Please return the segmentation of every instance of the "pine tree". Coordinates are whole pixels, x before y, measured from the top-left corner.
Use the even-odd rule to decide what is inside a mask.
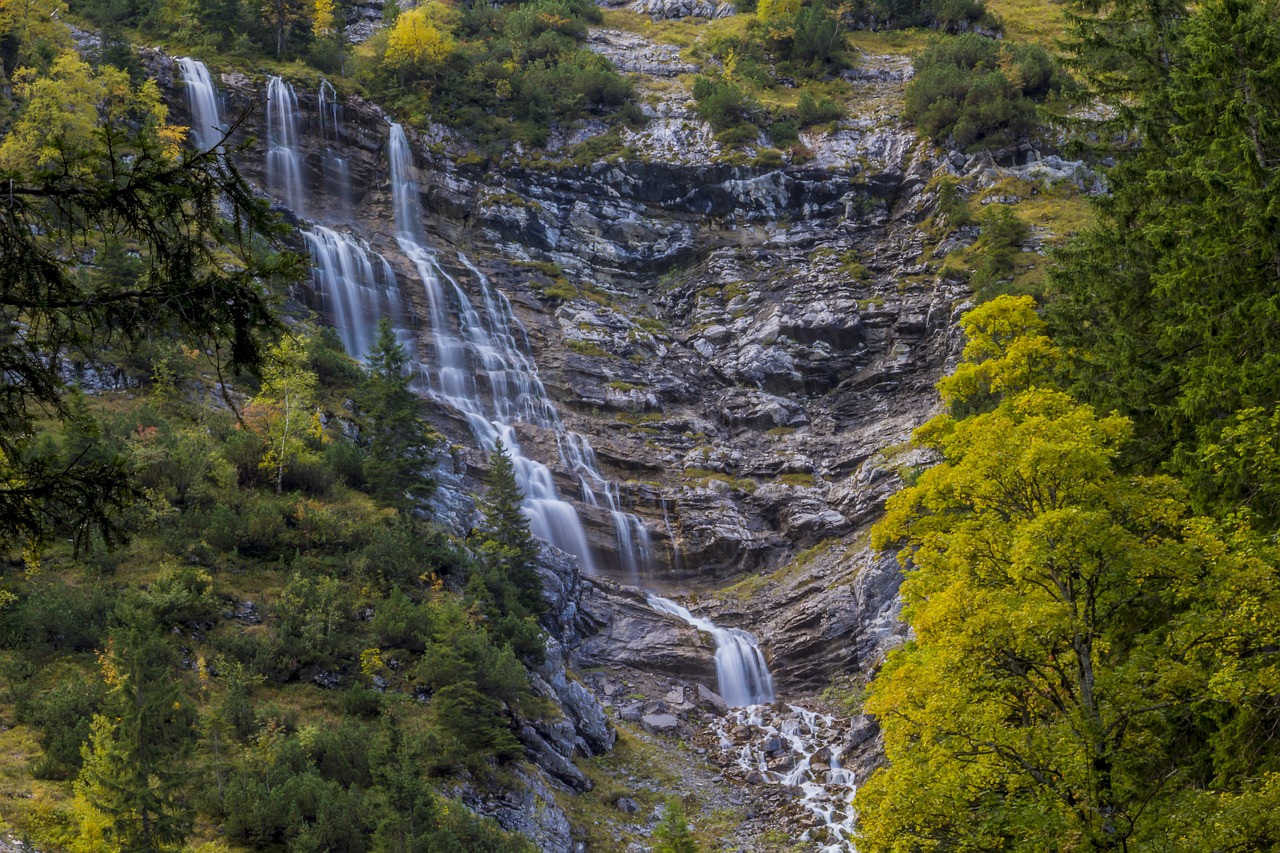
[[[521,507],[524,498],[517,481],[513,463],[504,445],[499,438],[490,455],[490,470],[486,479],[487,489],[481,505],[484,520],[480,543],[480,552],[490,567],[500,572],[515,589],[520,603],[532,614],[545,608],[541,598],[541,581],[535,569],[540,547],[530,531],[528,519]]]
[[[88,819],[82,821],[82,832],[102,832],[102,841],[124,853],[144,853],[178,848],[189,831],[194,810],[184,797],[184,766],[194,739],[194,709],[182,696],[172,674],[172,655],[157,629],[147,624],[136,624],[115,631],[100,661],[109,692],[100,714],[94,714],[89,741],[83,749],[84,764],[75,784],[78,808]]]
[[[678,797],[671,797],[665,802],[663,818],[653,830],[654,853],[698,853],[699,848],[690,830],[684,805]]]
[[[368,378],[358,393],[356,402],[363,419],[362,430],[369,447],[369,457],[364,465],[366,477],[377,496],[407,511],[416,502],[430,498],[436,483],[424,473],[434,462],[436,449],[444,439],[423,418],[423,401],[410,388],[407,351],[398,342],[389,320],[384,318],[379,321],[378,336],[367,358]]]
[[[1143,136],[1108,175],[1113,193],[1100,203],[1100,225],[1077,241],[1062,257],[1051,279],[1056,296],[1049,314],[1057,340],[1069,351],[1074,392],[1103,410],[1116,409],[1135,420],[1139,437],[1132,460],[1149,469],[1155,461],[1187,479],[1200,510],[1224,511],[1243,502],[1275,522],[1277,511],[1258,476],[1249,476],[1251,449],[1230,438],[1232,432],[1257,432],[1244,418],[1259,425],[1270,418],[1280,397],[1280,237],[1274,200],[1280,187],[1280,23],[1271,0],[1216,0],[1202,5],[1179,25],[1168,74],[1152,80],[1128,108]]]

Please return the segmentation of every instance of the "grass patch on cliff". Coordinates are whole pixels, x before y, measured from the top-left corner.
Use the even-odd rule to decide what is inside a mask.
[[[985,0],[986,9],[998,16],[1004,25],[1005,36],[1012,41],[1036,43],[1056,52],[1056,45],[1066,36],[1066,25],[1063,15],[1064,3],[1042,0]]]
[[[671,752],[666,745],[650,742],[629,724],[615,720],[618,741],[609,753],[588,759],[579,759],[575,763],[592,782],[594,789],[583,794],[558,793],[557,801],[575,830],[575,839],[585,843],[587,850],[604,850],[623,849],[629,841],[645,841],[649,819],[664,798],[665,791],[679,789],[682,773],[670,766]],[[622,797],[631,798],[639,807],[639,811],[629,815],[617,806]]]
[[[735,478],[722,472],[698,468],[684,468],[683,473],[684,480],[687,485],[704,488],[715,482],[725,483],[732,489],[748,494],[754,494],[758,484],[754,480],[747,478]]]
[[[936,31],[925,29],[914,28],[908,29],[883,31],[857,30],[848,33],[847,38],[851,47],[873,55],[890,55],[914,57],[927,47],[931,39],[937,37]]]

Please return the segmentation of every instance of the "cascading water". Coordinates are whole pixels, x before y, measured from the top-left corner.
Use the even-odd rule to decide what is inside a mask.
[[[734,709],[711,725],[723,750],[732,756],[738,768],[753,781],[784,786],[797,792],[799,802],[814,818],[821,832],[807,831],[804,839],[818,842],[821,853],[847,853],[853,849],[856,816],[852,805],[856,790],[853,772],[840,766],[846,732],[837,718],[792,705],[784,706],[756,705]]]
[[[366,358],[375,340],[377,324],[382,317],[390,318],[400,344],[412,355],[414,348],[411,332],[412,318],[406,315],[394,272],[385,257],[371,250],[367,244],[347,234],[322,226],[313,226],[311,230],[302,230],[312,261],[313,285],[323,304],[324,313],[330,320],[349,354],[358,359]]]
[[[197,149],[202,152],[210,150],[217,146],[222,139],[225,131],[221,121],[217,92],[205,63],[188,57],[177,59],[186,89],[192,120],[190,135]]]
[[[721,628],[707,619],[695,616],[686,608],[668,599],[650,594],[646,601],[655,609],[675,616],[696,628],[710,634],[716,645],[715,661],[720,694],[731,708],[771,703],[775,700],[772,678],[756,638],[748,632],[737,628]]]
[[[320,134],[323,147],[322,165],[326,192],[331,199],[336,200],[338,213],[345,215],[351,204],[351,183],[348,162],[339,154],[343,130],[343,110],[335,89],[328,81],[322,79],[318,95],[318,107]]]
[[[276,75],[268,79],[267,100],[267,152],[266,171],[268,190],[300,217],[306,216],[305,195],[302,176],[302,157],[299,150],[297,129],[298,107],[296,94],[291,84]]]
[[[517,480],[525,497],[523,507],[533,533],[578,558],[583,569],[592,574],[597,568],[577,509],[559,496],[550,468],[524,454],[514,426],[521,421],[559,434],[561,423],[530,358],[521,347],[514,330],[524,336],[505,296],[495,291],[485,277],[461,255],[458,260],[476,275],[485,311],[483,318],[458,282],[440,264],[436,252],[423,244],[420,206],[411,149],[400,125],[392,124],[389,145],[393,206],[401,251],[413,263],[426,290],[435,355],[429,390],[433,397],[463,413],[479,445],[488,448],[501,440],[511,457]]]
[[[577,556],[583,569],[592,574],[596,567],[578,511],[559,496],[549,467],[524,455],[515,430],[516,423],[528,423],[556,436],[561,462],[577,478],[584,505],[607,509],[614,525],[621,570],[635,583],[649,568],[652,548],[648,530],[638,517],[623,508],[619,486],[603,476],[587,438],[565,430],[528,353],[528,340],[508,301],[464,255],[456,259],[477,282],[482,310],[477,310],[461,285],[439,262],[438,254],[425,244],[412,154],[401,126],[392,124],[388,147],[398,245],[422,279],[430,309],[434,366],[417,357],[422,375],[417,387],[463,414],[480,446],[491,448],[498,439],[507,447],[525,500],[523,508],[534,534]],[[833,720],[792,706],[790,721],[776,722],[772,679],[756,637],[741,629],[720,627],[665,598],[649,594],[648,605],[710,634],[716,643],[715,661],[720,693],[733,710],[717,727],[724,748],[735,748],[740,766],[763,774],[764,780],[800,788],[804,805],[823,823],[832,842],[824,850],[845,850],[852,835],[852,774],[839,766],[839,747],[821,747],[819,741],[834,742]],[[318,224],[303,232],[313,263],[313,284],[346,349],[355,357],[367,357],[379,318],[390,317],[401,343],[412,353],[414,318],[406,312],[390,262],[360,239]],[[298,101],[291,85],[276,76],[268,84],[268,188],[301,216],[305,199],[298,135]],[[208,69],[195,59],[179,60],[191,105],[193,142],[203,151],[216,146],[224,136],[215,91]],[[337,155],[342,132],[341,113],[333,86],[322,81],[318,98],[327,192],[345,211],[350,187],[346,161]],[[732,743],[728,730],[736,720],[738,727],[781,738],[799,758],[783,770],[770,768],[769,751]],[[676,566],[680,557],[664,501],[663,514]]]
[[[621,569],[633,584],[639,584],[642,573],[649,568],[651,542],[648,530],[637,516],[622,509],[619,485],[605,478],[600,472],[593,448],[585,437],[570,431],[561,445],[561,459],[578,478],[584,504],[595,507],[600,506],[599,497],[603,497],[614,527]]]

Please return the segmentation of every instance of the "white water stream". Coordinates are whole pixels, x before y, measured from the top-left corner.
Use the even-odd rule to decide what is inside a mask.
[[[723,750],[732,754],[739,768],[748,774],[757,773],[761,784],[776,784],[794,789],[802,805],[812,816],[815,828],[804,833],[801,839],[815,841],[823,853],[847,853],[854,850],[855,816],[853,805],[856,788],[853,772],[840,764],[847,728],[839,719],[792,705],[753,705],[732,710],[713,725]],[[750,734],[744,739],[740,734],[744,728]]]
[[[192,120],[190,136],[198,151],[207,151],[215,147],[221,140],[225,129],[222,124],[218,102],[217,92],[205,63],[186,56],[177,60],[186,89]]]
[[[326,80],[322,79],[318,94],[318,107],[320,136],[324,147],[322,165],[327,195],[338,203],[330,205],[342,219],[348,216],[352,201],[351,196],[352,191],[349,167],[346,158],[341,156],[341,144],[343,133],[343,109],[334,87]]]
[[[302,157],[298,142],[298,101],[292,84],[277,76],[268,78],[267,99],[267,152],[266,171],[268,190],[289,208],[301,219],[307,216],[302,174]]]
[[[650,594],[647,600],[654,609],[676,616],[690,625],[711,635],[716,645],[715,660],[719,692],[729,706],[738,707],[772,703],[775,697],[773,683],[763,654],[754,635],[741,629],[719,627],[707,619],[695,616],[686,608],[668,599]]]

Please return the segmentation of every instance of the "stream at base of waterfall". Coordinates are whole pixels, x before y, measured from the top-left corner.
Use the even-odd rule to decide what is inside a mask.
[[[526,456],[516,435],[516,424],[526,424],[555,436],[561,466],[577,480],[582,505],[607,510],[613,523],[619,570],[637,586],[651,562],[650,534],[641,518],[623,508],[620,486],[603,475],[587,437],[566,430],[530,356],[527,337],[508,300],[467,257],[458,253],[455,267],[469,276],[480,298],[478,307],[425,238],[412,149],[401,125],[389,122],[388,157],[397,246],[418,274],[429,308],[432,353],[422,352],[412,331],[417,321],[388,260],[348,231],[354,223],[309,224],[301,232],[312,258],[313,288],[350,355],[363,359],[368,353],[380,318],[388,317],[416,369],[414,389],[463,415],[479,447],[489,450],[501,439],[512,459],[532,533],[576,557],[587,575],[599,571],[577,508],[559,494],[549,465]],[[845,731],[834,717],[775,702],[773,680],[756,637],[743,629],[720,627],[671,600],[649,594],[649,606],[712,636],[719,691],[729,709],[712,727],[721,745],[755,784],[780,784],[794,790],[815,821],[805,835],[824,851],[852,850],[854,780],[839,763]],[[299,102],[291,82],[270,76],[267,86],[267,136],[265,172],[270,194],[301,218],[315,205],[305,186]],[[345,216],[350,204],[350,178],[340,152],[342,129],[341,107],[332,86],[323,81],[316,100],[323,147],[325,192]],[[218,144],[222,132],[217,93],[207,68],[196,59],[179,60],[193,118],[193,142],[203,150]],[[665,527],[671,529],[665,500],[661,507]]]

